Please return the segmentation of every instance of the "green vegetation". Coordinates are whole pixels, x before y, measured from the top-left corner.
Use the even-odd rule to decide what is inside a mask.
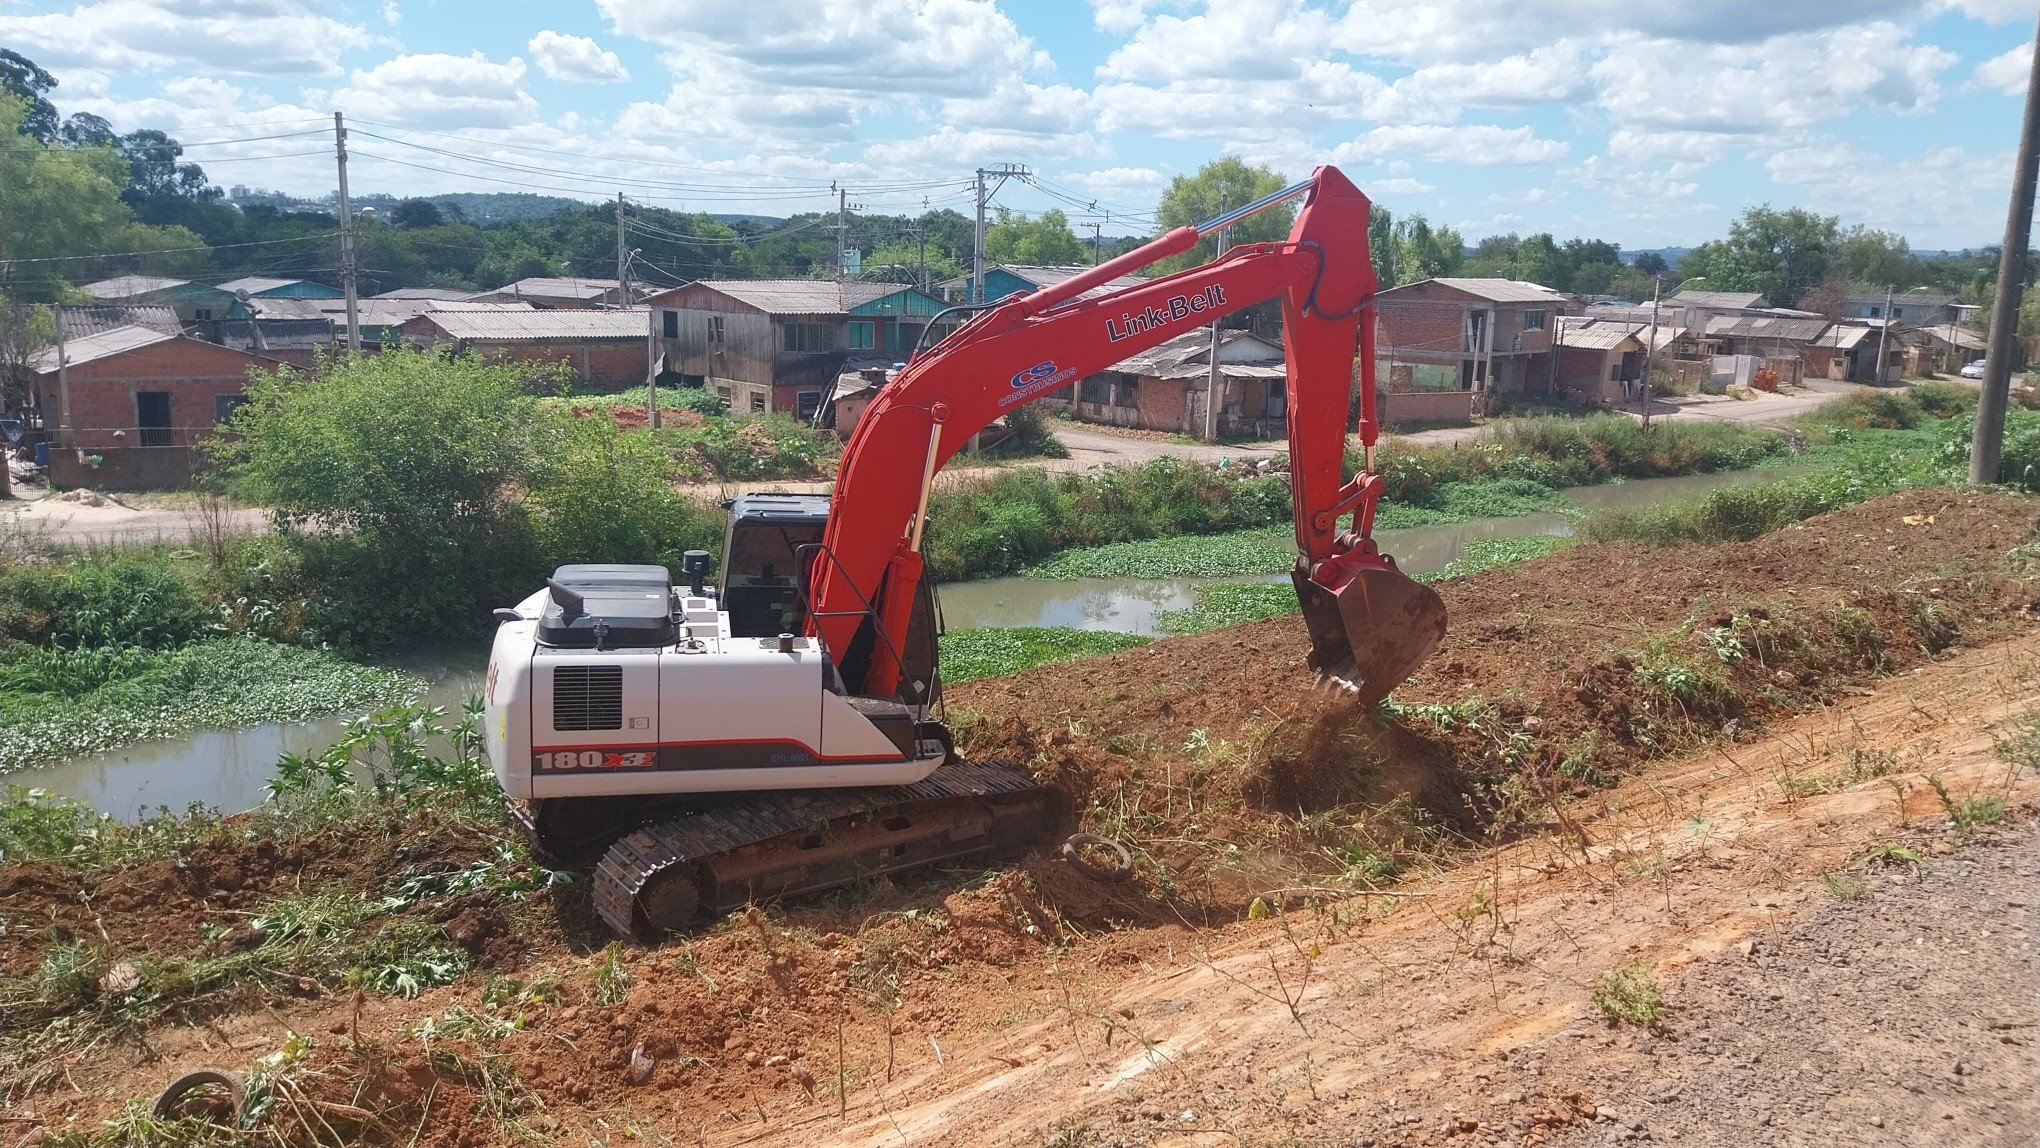
[[[1119,632],[1079,630],[1066,627],[1018,627],[965,630],[944,634],[940,640],[940,662],[943,680],[951,684],[974,679],[1009,675],[1025,669],[1123,650],[1147,643],[1148,638]]]
[[[1181,535],[1064,551],[1023,571],[1027,577],[1055,579],[1117,578],[1221,577],[1282,571],[1293,565],[1297,552],[1293,531],[1285,527],[1248,530],[1214,535]]]
[[[346,662],[327,652],[287,646],[246,636],[214,637],[165,650],[118,646],[71,649],[19,645],[0,650],[0,709],[8,718],[0,730],[0,771],[199,728],[232,728],[271,722],[299,721],[338,711],[395,702],[416,684],[400,673]]]
[[[820,478],[832,474],[843,445],[830,430],[814,428],[781,411],[741,417],[708,417],[691,426],[666,425],[659,431],[624,432],[624,438],[656,434],[672,455],[678,477],[686,481],[752,481],[789,478]]]
[[[1658,983],[1647,966],[1633,965],[1608,972],[1590,991],[1591,1003],[1609,1019],[1649,1027],[1655,1025],[1662,1014],[1662,993]]]

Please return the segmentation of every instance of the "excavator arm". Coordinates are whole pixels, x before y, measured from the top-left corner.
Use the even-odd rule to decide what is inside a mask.
[[[1444,635],[1444,609],[1434,593],[1399,574],[1368,537],[1383,481],[1371,469],[1376,436],[1372,302],[1376,284],[1367,247],[1370,201],[1338,171],[1325,166],[1308,181],[1203,224],[1177,228],[1142,247],[1050,288],[1015,297],[985,311],[913,361],[878,393],[859,421],[843,455],[824,539],[810,576],[809,625],[836,657],[846,685],[855,694],[919,698],[912,682],[902,691],[902,650],[922,569],[921,536],[932,477],[979,431],[1005,413],[1225,315],[1279,296],[1283,303],[1291,477],[1299,558],[1294,576],[1311,638],[1310,664],[1323,681],[1350,689],[1366,704],[1378,701],[1417,666]],[[1191,249],[1201,236],[1299,194],[1308,194],[1286,241],[1237,246],[1209,264],[1086,299],[1083,294],[1119,276]],[[1341,481],[1357,350],[1360,396],[1359,435],[1369,463],[1352,481]],[[1354,528],[1342,534],[1338,523],[1349,514]]]

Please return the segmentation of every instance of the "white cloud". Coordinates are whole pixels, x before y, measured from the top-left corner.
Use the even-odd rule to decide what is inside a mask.
[[[1393,195],[1418,195],[1435,191],[1435,185],[1410,177],[1393,177],[1368,181],[1366,186],[1362,190],[1373,196],[1380,194]]]
[[[1919,0],[1850,0],[1846,3],[1818,3],[1795,0],[1718,0],[1702,4],[1624,0],[1572,0],[1564,4],[1528,4],[1512,0],[1435,0],[1422,4],[1401,0],[1354,0],[1337,22],[1332,46],[1363,58],[1393,60],[1413,66],[1444,62],[1480,62],[1553,44],[1554,34],[1607,43],[1653,38],[1704,44],[1751,44],[1779,35],[1830,30],[1883,16],[1917,10]]]
[[[1975,86],[2011,96],[2024,95],[2030,75],[2034,46],[2031,42],[2026,42],[1982,63],[1975,70],[1972,81]]]
[[[1565,157],[1568,145],[1564,142],[1538,137],[1531,127],[1506,128],[1494,125],[1383,125],[1332,149],[1333,163],[1398,159],[1488,166],[1556,163]]]
[[[1887,157],[1869,153],[1838,139],[1819,137],[1777,152],[1763,165],[1773,182],[1804,190],[1803,205],[1815,211],[1908,235],[1916,247],[1960,247],[1988,243],[1993,219],[2005,210],[2005,188],[2014,163],[2011,152],[1977,156],[1959,147],[1933,148],[1918,156]]]
[[[401,14],[397,0],[382,0],[380,7],[380,14],[385,23],[394,28],[401,23]]]
[[[1075,186],[1105,202],[1148,212],[1159,199],[1167,179],[1161,171],[1151,167],[1125,167],[1121,166],[1087,171],[1066,171],[1055,176],[1056,182]]]
[[[108,0],[80,5],[67,12],[0,17],[0,41],[51,69],[77,68],[127,72],[191,65],[238,74],[319,75],[338,73],[340,54],[371,41],[364,28],[325,15],[308,4],[287,0],[263,5],[235,0]]]
[[[1475,64],[1447,63],[1426,66],[1395,82],[1371,111],[1376,118],[1414,122],[1449,122],[1457,118],[1461,110],[1468,107],[1521,108],[1543,103],[1572,101],[1587,88],[1586,66],[1581,46],[1571,42],[1562,42],[1528,52]]]
[[[628,82],[630,76],[617,54],[602,48],[593,39],[546,29],[539,32],[528,42],[527,49],[542,72],[548,77],[562,82],[600,84]]]
[[[1044,86],[1016,81],[992,89],[981,96],[949,98],[942,101],[943,117],[950,124],[963,127],[992,128],[1023,134],[1054,136],[1083,132],[1091,121],[1090,95],[1081,89],[1065,85]]]
[[[1940,0],[1943,7],[1993,25],[2002,25],[2019,22],[2031,25],[2035,16],[2033,0]]]
[[[527,67],[520,57],[501,62],[490,61],[478,51],[463,56],[435,53],[398,55],[370,69],[354,71],[345,86],[331,95],[334,105],[360,118],[443,130],[480,127],[506,127],[536,119],[538,103],[522,86]]]
[[[1453,226],[1465,239],[1477,239],[1515,229],[1524,222],[1524,217],[1515,213],[1500,213],[1490,217],[1475,219],[1471,218],[1462,220]]]

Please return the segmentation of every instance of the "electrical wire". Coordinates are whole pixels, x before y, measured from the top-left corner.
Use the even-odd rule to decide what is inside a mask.
[[[197,251],[212,251],[329,239],[329,235],[315,234],[281,239],[254,241],[230,244],[189,246],[139,251],[132,251],[0,260],[0,265],[10,266],[20,264],[117,258],[131,256],[142,256]]]

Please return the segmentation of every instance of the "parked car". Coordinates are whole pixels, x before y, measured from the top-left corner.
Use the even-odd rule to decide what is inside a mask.
[[[1980,379],[1984,376],[1986,359],[1976,359],[1962,366],[1959,373],[1962,378],[1975,379]]]

